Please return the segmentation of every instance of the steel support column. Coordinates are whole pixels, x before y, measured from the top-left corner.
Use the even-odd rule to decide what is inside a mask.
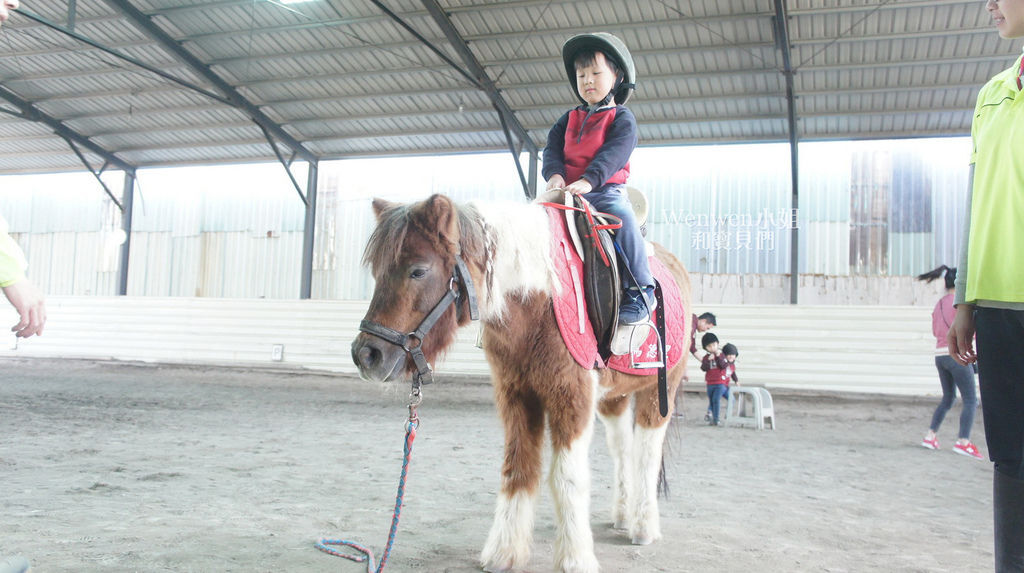
[[[799,230],[796,221],[799,205],[799,169],[798,146],[799,142],[794,83],[795,70],[792,63],[790,41],[788,31],[788,18],[786,0],[774,0],[775,13],[774,28],[777,47],[781,52],[783,63],[783,74],[785,79],[787,106],[787,120],[790,151],[791,189],[791,237],[790,270],[791,279],[790,288],[790,304],[798,304],[799,276]]]
[[[134,172],[125,172],[122,197],[122,211],[121,227],[125,234],[125,239],[121,246],[118,285],[118,295],[123,296],[127,295],[130,250],[132,231],[133,201],[136,178]]]
[[[318,163],[310,161],[307,178],[306,197],[306,206],[303,243],[300,299],[311,299],[313,261],[316,217],[318,173]]]

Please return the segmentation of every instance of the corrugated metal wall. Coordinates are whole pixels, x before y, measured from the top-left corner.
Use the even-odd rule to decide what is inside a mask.
[[[632,161],[631,184],[649,193],[654,210],[648,237],[667,246],[685,262],[691,271],[718,274],[789,274],[791,226],[799,227],[800,274],[885,276],[890,275],[915,275],[941,264],[956,265],[966,199],[969,145],[967,139],[804,143],[799,146],[801,174],[799,206],[794,220],[792,211],[788,144],[733,145],[645,150]]]
[[[785,144],[736,145],[640,149],[633,155],[631,184],[648,192],[653,209],[647,235],[675,252],[693,271],[703,274],[789,274],[791,226],[799,227],[801,274],[837,276],[912,276],[941,264],[955,264],[966,197],[969,141],[962,139],[801,143],[801,198],[796,217],[790,208],[789,153]],[[302,203],[279,165],[254,165],[230,168],[163,169],[142,171],[133,224],[129,295],[298,298],[304,212]],[[411,201],[439,191],[459,200],[523,200],[512,159],[504,154],[339,161],[321,165],[313,291],[314,298],[365,299],[372,291],[372,281],[359,262],[373,223],[371,197]],[[46,186],[38,178],[0,177],[0,208],[29,258],[32,278],[50,295],[113,295],[116,291],[121,215],[90,175],[57,176]],[[107,177],[110,188],[120,193],[120,177]]]

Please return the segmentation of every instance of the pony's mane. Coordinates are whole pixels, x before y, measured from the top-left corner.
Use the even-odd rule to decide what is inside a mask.
[[[472,205],[458,205],[453,203],[458,217],[460,241],[457,247],[449,242],[439,233],[435,221],[429,221],[421,209],[417,209],[422,203],[398,205],[382,213],[379,222],[369,239],[363,254],[362,263],[372,269],[375,274],[383,271],[398,262],[404,249],[405,240],[410,232],[418,233],[429,242],[432,249],[441,254],[450,262],[454,261],[454,255],[459,254],[467,261],[481,261],[484,256],[484,237],[482,228],[477,222],[479,215]]]

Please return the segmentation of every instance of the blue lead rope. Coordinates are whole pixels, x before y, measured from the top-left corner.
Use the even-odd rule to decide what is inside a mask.
[[[379,565],[374,570],[374,557],[371,550],[353,541],[338,539],[321,539],[314,544],[316,548],[328,554],[358,562],[367,562],[367,573],[381,573],[385,566],[394,543],[403,502],[408,468],[411,457],[412,446],[419,423],[415,404],[410,404],[410,415],[406,425],[406,433],[404,445],[404,455],[391,525],[386,545]],[[344,553],[331,547],[349,547],[360,554]]]

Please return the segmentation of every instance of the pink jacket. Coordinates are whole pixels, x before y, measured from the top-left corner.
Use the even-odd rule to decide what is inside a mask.
[[[956,312],[953,305],[954,293],[949,293],[940,299],[936,304],[933,310],[932,317],[932,323],[933,333],[936,338],[936,349],[945,349],[948,347],[946,339],[947,333],[953,322]]]

